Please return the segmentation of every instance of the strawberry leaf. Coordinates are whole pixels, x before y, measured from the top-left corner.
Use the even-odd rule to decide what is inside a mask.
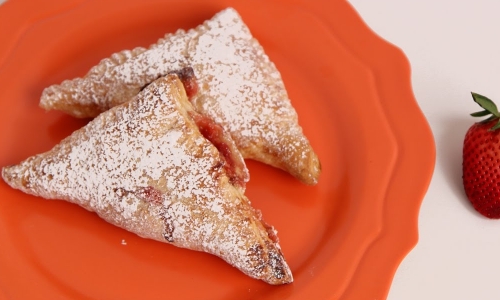
[[[485,110],[477,112],[469,114],[474,117],[479,117],[486,116],[492,113],[488,112],[490,111]]]
[[[474,101],[487,111],[497,117],[500,117],[500,113],[498,111],[497,107],[492,100],[482,95],[472,92],[472,96]]]

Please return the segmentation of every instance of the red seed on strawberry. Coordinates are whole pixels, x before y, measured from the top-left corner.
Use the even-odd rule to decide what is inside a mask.
[[[487,118],[471,126],[467,132],[464,140],[463,153],[463,183],[466,195],[474,208],[480,213],[486,217],[496,219],[500,218],[500,118],[500,114],[494,102],[484,96],[472,92],[473,100],[480,105],[484,110],[471,114],[472,116],[477,117],[490,116]]]

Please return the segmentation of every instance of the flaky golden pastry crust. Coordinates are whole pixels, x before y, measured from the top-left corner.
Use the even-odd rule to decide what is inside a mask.
[[[263,222],[259,211],[255,210],[240,189],[236,188],[230,183],[217,149],[201,135],[195,123],[189,116],[189,103],[182,84],[176,75],[172,74],[154,81],[130,101],[104,112],[49,151],[29,158],[17,165],[2,168],[2,176],[8,184],[27,193],[50,199],[63,199],[95,212],[106,221],[142,236],[181,247],[217,255],[249,276],[274,284],[288,283],[292,281],[291,272],[282,254],[274,230]]]
[[[232,136],[244,157],[257,160],[285,170],[307,184],[316,184],[321,171],[320,162],[298,123],[297,115],[288,97],[280,74],[257,40],[253,38],[248,28],[234,9],[229,8],[219,13],[203,24],[188,31],[180,30],[173,34],[169,34],[147,49],[139,48],[114,54],[109,58],[103,60],[83,77],[65,81],[58,85],[51,86],[44,90],[40,103],[43,108],[61,110],[78,117],[93,117],[104,111],[129,99],[139,92],[147,84],[170,71],[188,66],[192,66],[199,81],[200,91],[192,100],[198,112],[209,116],[224,127]]]

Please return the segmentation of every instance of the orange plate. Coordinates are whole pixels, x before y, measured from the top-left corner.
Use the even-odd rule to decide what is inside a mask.
[[[149,45],[168,32],[195,26],[222,9],[234,6],[280,70],[304,130],[322,160],[323,171],[319,185],[312,187],[303,185],[282,172],[255,162],[248,162],[251,176],[247,194],[257,208],[261,209],[266,220],[278,229],[282,247],[296,278],[293,284],[275,287],[249,278],[216,257],[144,239],[106,223],[94,214],[63,201],[46,201],[9,188],[4,182],[0,182],[0,298],[7,299],[366,299],[381,299],[386,297],[396,268],[418,240],[417,219],[420,205],[432,176],[435,158],[435,148],[431,132],[412,94],[409,63],[399,49],[383,41],[368,29],[350,5],[344,1],[318,0],[193,1],[117,0],[109,1],[57,0],[45,1],[9,0],[0,7],[0,144],[0,165],[14,164],[31,155],[47,150],[85,123],[58,112],[45,112],[37,106],[43,87],[83,74],[101,59],[119,50]]]

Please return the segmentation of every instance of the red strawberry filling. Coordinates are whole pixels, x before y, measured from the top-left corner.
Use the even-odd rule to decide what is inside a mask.
[[[176,71],[170,72],[176,74],[182,82],[186,91],[186,93],[189,99],[191,99],[198,91],[198,87],[194,73],[194,70],[190,67],[186,67],[184,68]]]
[[[195,122],[199,129],[201,134],[216,147],[225,161],[224,168],[232,184],[237,186],[244,187],[246,180],[245,166],[244,162],[240,157],[236,155],[238,153],[229,135],[225,133],[222,127],[208,117],[194,112],[190,112],[191,117]]]
[[[238,150],[232,141],[230,135],[226,133],[222,127],[209,117],[198,113],[193,110],[188,112],[199,129],[201,134],[217,148],[224,161],[224,168],[232,184],[244,188],[247,180],[247,176],[245,164],[241,156],[238,156]],[[176,74],[183,83],[187,95],[190,100],[198,91],[198,87],[193,69],[191,67],[188,67],[172,72]]]
[[[163,202],[162,195],[161,191],[160,191],[155,188],[151,186],[146,186],[148,187],[141,188],[135,191],[135,195],[139,198],[148,202],[151,202],[156,204],[160,204]]]

